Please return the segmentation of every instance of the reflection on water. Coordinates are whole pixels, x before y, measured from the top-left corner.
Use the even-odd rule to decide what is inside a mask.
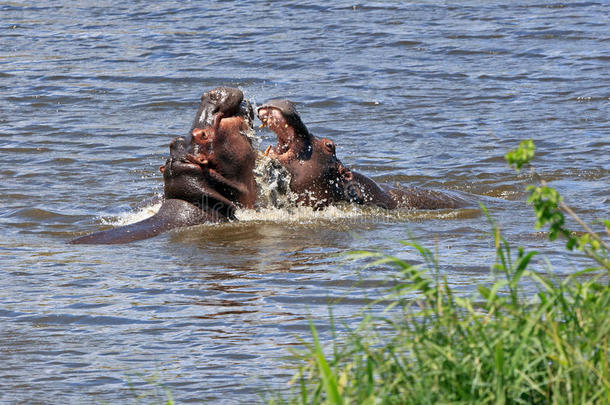
[[[559,6],[533,2],[466,2],[448,7],[444,2],[355,4],[340,1],[333,4],[237,2],[211,4],[137,3],[108,0],[81,4],[0,2],[0,153],[2,182],[0,186],[0,265],[0,403],[129,403],[139,393],[155,388],[145,381],[150,375],[169,388],[177,402],[250,403],[260,399],[256,391],[268,387],[287,388],[286,349],[308,335],[307,318],[313,319],[323,337],[328,337],[328,304],[339,324],[355,325],[363,305],[381,296],[394,271],[382,266],[363,269],[361,262],[348,261],[343,253],[359,249],[381,250],[421,264],[421,256],[398,241],[414,237],[439,252],[439,269],[453,288],[465,294],[488,277],[495,253],[486,218],[478,208],[479,200],[487,206],[509,241],[539,251],[538,268],[561,276],[583,266],[583,257],[561,253],[531,226],[534,220],[523,190],[533,179],[529,169],[516,174],[504,164],[502,155],[524,138],[533,138],[538,148],[535,167],[587,221],[609,216],[610,150],[607,83],[608,29],[599,18],[610,11],[606,2],[571,2]],[[369,207],[337,206],[318,211],[291,206],[290,195],[279,191],[288,180],[261,158],[258,177],[267,179],[257,209],[238,211],[239,222],[184,228],[144,241],[118,246],[69,246],[64,243],[74,236],[141,220],[157,211],[163,186],[158,168],[166,159],[170,138],[187,133],[203,91],[219,85],[238,86],[255,105],[276,97],[292,98],[313,135],[334,139],[341,162],[383,183],[448,190],[465,195],[473,208],[429,212],[408,210],[386,211]],[[274,142],[268,131],[250,133],[259,150]],[[547,270],[543,257],[554,266]]]

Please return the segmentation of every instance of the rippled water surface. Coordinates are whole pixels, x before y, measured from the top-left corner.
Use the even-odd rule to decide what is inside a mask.
[[[154,389],[151,378],[169,389],[177,402],[246,403],[260,400],[259,391],[269,387],[285,388],[292,371],[285,369],[287,349],[308,333],[307,318],[312,318],[327,337],[328,303],[333,302],[336,319],[354,325],[365,298],[378,298],[392,270],[380,268],[358,272],[361,265],[347,262],[340,254],[357,248],[380,249],[418,262],[418,254],[396,242],[409,232],[430,248],[436,242],[443,274],[458,291],[469,292],[475,282],[487,280],[494,255],[486,219],[476,210],[429,212],[386,212],[355,207],[333,207],[322,212],[271,209],[239,212],[239,223],[193,227],[123,246],[70,246],[65,242],[78,235],[142,218],[154,211],[154,197],[163,193],[159,165],[163,164],[171,137],[187,133],[203,91],[219,85],[236,86],[258,104],[274,96],[294,100],[313,134],[334,139],[342,162],[382,182],[467,192],[487,205],[510,241],[542,252],[559,274],[567,274],[584,263],[577,255],[566,255],[532,228],[532,210],[524,205],[524,187],[533,179],[527,170],[518,175],[505,165],[502,155],[524,138],[533,138],[538,148],[536,168],[587,221],[610,214],[610,39],[608,2],[487,1],[281,2],[138,2],[101,0],[93,2],[0,2],[0,225],[0,403],[127,403]],[[260,129],[261,150],[274,141],[272,134]]]

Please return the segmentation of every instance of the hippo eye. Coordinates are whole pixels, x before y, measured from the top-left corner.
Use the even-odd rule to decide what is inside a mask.
[[[326,146],[329,150],[329,151],[334,152],[334,144],[332,142],[328,142],[327,141]]]

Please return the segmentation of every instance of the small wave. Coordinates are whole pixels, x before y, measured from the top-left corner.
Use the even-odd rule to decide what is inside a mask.
[[[377,207],[343,204],[328,206],[322,209],[315,209],[311,207],[298,205],[278,207],[269,206],[252,209],[238,209],[235,215],[239,223],[268,223],[288,225],[314,225],[360,223],[401,222],[413,220],[429,220],[433,219],[448,220],[463,218],[472,218],[480,215],[480,210],[475,208],[432,210],[401,209],[387,210]],[[112,217],[101,217],[101,223],[105,225],[118,226],[124,226],[144,220],[157,213],[163,203],[159,202],[131,211],[124,212]],[[208,225],[219,226],[215,223]]]
[[[481,215],[480,209],[472,208],[429,210],[422,210],[403,208],[388,210],[378,207],[342,204],[328,206],[320,210],[304,206],[283,207],[285,208],[267,207],[250,210],[246,209],[238,210],[235,215],[239,221],[254,223],[259,222],[292,225],[296,224],[303,225],[315,224],[360,223],[402,222],[412,220],[428,220],[432,219],[449,220],[463,218],[472,218]]]
[[[163,202],[158,202],[138,209],[134,211],[129,211],[119,214],[115,217],[101,217],[101,223],[105,225],[119,226],[123,226],[138,222],[146,219],[152,216],[158,212]]]
[[[269,207],[254,209],[241,209],[236,212],[236,216],[239,221],[246,222],[269,222],[290,224],[293,223],[303,224],[316,222],[333,221],[340,219],[351,219],[365,216],[366,212],[358,207],[348,206],[330,206],[320,210],[316,210],[311,207],[303,206],[296,206],[292,207],[284,208]]]
[[[238,209],[236,213],[237,220],[241,222],[269,222],[289,224],[294,223],[302,224],[318,222],[334,221],[340,219],[351,219],[373,215],[371,216],[383,217],[383,210],[369,209],[364,209],[358,206],[330,206],[320,210],[316,210],[311,207],[301,206],[294,206],[292,207],[267,207],[252,209]],[[156,214],[163,203],[160,202],[130,211],[124,212],[112,217],[102,217],[100,220],[103,225],[120,226],[124,226],[144,220]]]

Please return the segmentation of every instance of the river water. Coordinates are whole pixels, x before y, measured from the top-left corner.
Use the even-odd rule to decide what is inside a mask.
[[[434,212],[388,211],[334,206],[319,213],[304,209],[263,209],[239,212],[240,222],[196,227],[121,246],[72,246],[65,243],[75,236],[143,218],[155,211],[154,197],[162,194],[162,177],[158,170],[167,155],[170,138],[187,133],[203,92],[219,85],[237,86],[255,103],[282,96],[296,102],[306,125],[316,136],[333,138],[343,163],[380,181],[468,193],[473,203],[483,200],[511,243],[540,251],[534,268],[563,276],[588,263],[533,229],[533,216],[523,188],[533,180],[529,169],[517,174],[504,163],[503,155],[522,139],[533,138],[537,146],[536,168],[587,221],[610,215],[610,4],[604,1],[503,1],[263,2],[94,1],[0,2],[0,227],[0,403],[130,403],[165,386],[177,402],[248,403],[259,401],[262,389],[285,387],[293,371],[286,369],[288,349],[309,336],[307,320],[311,318],[327,338],[330,302],[337,322],[354,326],[367,299],[379,297],[393,271],[388,268],[363,269],[340,254],[358,249],[380,250],[420,263],[418,254],[397,241],[412,237],[439,252],[440,271],[458,292],[469,293],[477,282],[487,281],[494,254],[487,218],[475,209]],[[272,133],[259,129],[260,149],[276,141]]]

